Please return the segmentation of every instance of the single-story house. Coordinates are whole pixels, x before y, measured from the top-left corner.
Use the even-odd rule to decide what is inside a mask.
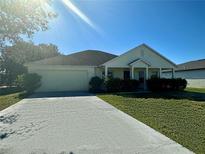
[[[41,87],[37,90],[38,92],[53,91],[87,91],[89,88],[89,82],[92,77],[96,76],[107,79],[109,76],[114,78],[129,79],[129,78],[138,80],[144,85],[147,79],[154,77],[160,77],[163,70],[171,69],[173,78],[176,66],[176,65],[168,59],[163,56],[156,51],[145,44],[142,44],[134,48],[119,56],[104,52],[100,51],[92,50],[88,50],[71,54],[66,56],[59,56],[29,63],[27,65],[29,73],[35,73],[39,74],[42,78],[42,83]]]
[[[175,77],[179,78],[183,78],[187,80],[188,84],[187,86],[190,87],[205,88],[205,59],[203,59],[199,60],[191,61],[177,65],[175,76]],[[163,77],[168,78],[172,77],[171,76],[171,72],[170,71],[168,72],[163,72]]]

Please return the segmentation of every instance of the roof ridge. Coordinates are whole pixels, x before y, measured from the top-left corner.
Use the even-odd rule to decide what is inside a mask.
[[[68,55],[63,55],[52,57],[53,58],[44,59],[37,61],[32,62],[32,63],[37,64],[39,63],[40,64],[61,65],[88,65],[97,66],[102,64],[118,56],[110,53],[109,53],[97,50],[83,50],[85,51],[75,52],[77,53],[72,53]]]
[[[181,65],[193,62],[205,61],[205,59],[199,59],[197,60],[193,60],[182,63],[181,63],[177,65]]]
[[[119,56],[105,51],[104,51],[92,49],[86,49],[88,50],[84,50],[76,52],[66,55],[64,56],[68,56],[81,53],[85,53],[90,51],[93,52],[97,52],[95,53],[99,52],[98,53],[110,54],[108,55]]]

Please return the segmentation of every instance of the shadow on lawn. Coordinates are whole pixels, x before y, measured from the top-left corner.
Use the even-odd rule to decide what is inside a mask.
[[[182,91],[174,91],[170,92],[144,92],[128,93],[116,93],[113,95],[123,96],[123,97],[140,98],[155,98],[160,99],[158,98],[167,99],[186,99],[194,101],[205,101],[205,93],[196,92]]]

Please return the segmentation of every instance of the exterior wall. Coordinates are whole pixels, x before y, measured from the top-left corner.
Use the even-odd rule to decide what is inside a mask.
[[[79,70],[84,70],[88,71],[88,77],[89,79],[95,75],[95,67],[89,66],[78,66],[62,65],[27,65],[28,69],[29,74],[30,73],[34,73],[39,71],[37,70],[77,70],[81,71]]]
[[[110,68],[109,71],[111,71],[113,73],[113,77],[116,78],[118,78],[123,79],[124,77],[124,71],[126,70],[130,70],[128,69],[124,68],[126,69],[120,68]]]
[[[89,87],[89,82],[92,77],[95,76],[95,71],[94,67],[86,66],[77,66],[59,65],[28,65],[28,72],[31,73],[36,73],[42,76],[42,83],[41,87],[36,91],[83,91],[87,91]]]
[[[188,85],[186,86],[190,87],[203,88],[205,88],[205,79],[187,79]]]
[[[178,78],[183,78],[187,80],[188,84],[187,86],[190,87],[192,87],[205,88],[205,69],[203,70],[197,70],[183,71],[179,71],[175,72],[175,77]],[[171,78],[171,73],[169,72],[165,72],[167,73],[162,73],[162,76],[166,78]]]
[[[169,62],[154,52],[148,48],[142,45],[129,51],[124,54],[104,64],[104,65],[112,67],[124,67],[122,68],[128,67],[128,64],[132,62],[138,58],[142,58],[148,62],[150,63],[152,68],[171,68],[176,67]]]
[[[141,61],[136,61],[138,62],[133,62],[135,63],[130,65],[136,67],[144,68],[148,67],[148,65]]]
[[[100,67],[96,67],[95,70],[95,76],[97,76],[101,78],[103,78],[103,76],[102,72],[106,71],[103,69],[105,68]]]
[[[124,70],[130,70],[127,68],[109,68],[108,71],[108,73],[111,72],[113,76],[113,78],[118,78],[123,79],[124,77]],[[96,75],[97,76],[101,78],[105,77],[104,76],[103,74],[105,70],[103,69],[105,68],[97,68],[95,69]]]

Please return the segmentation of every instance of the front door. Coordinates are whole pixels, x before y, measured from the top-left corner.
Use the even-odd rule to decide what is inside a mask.
[[[124,79],[130,79],[130,71],[124,71]]]
[[[144,88],[145,84],[145,71],[143,70],[141,71],[139,71],[139,88]]]

